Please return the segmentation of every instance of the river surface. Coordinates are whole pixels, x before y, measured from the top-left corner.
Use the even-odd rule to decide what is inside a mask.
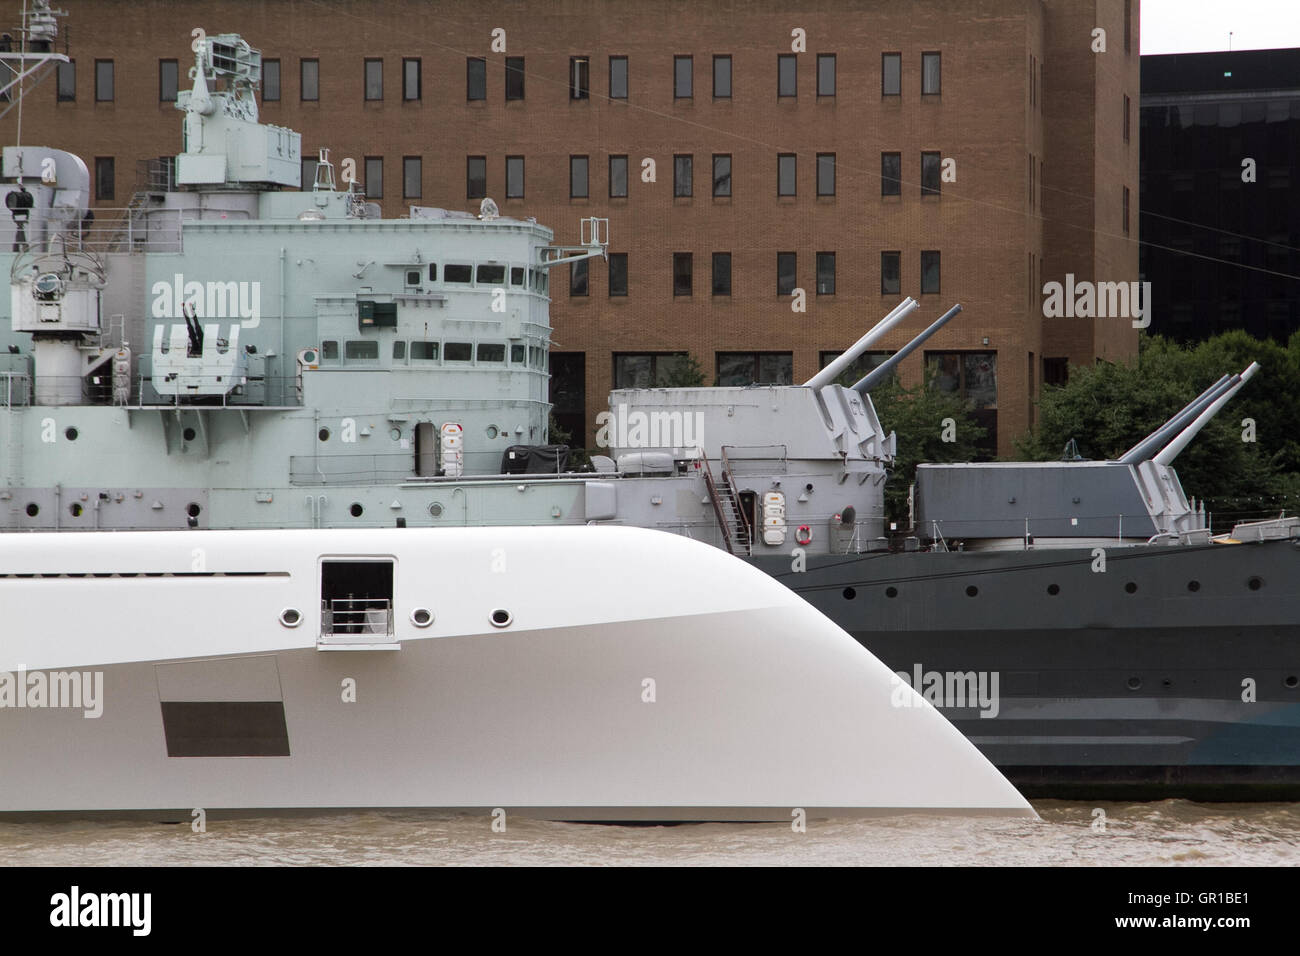
[[[869,819],[811,820],[802,834],[787,824],[702,824],[663,826],[617,826],[562,823],[505,817],[505,832],[494,832],[490,816],[453,816],[415,812],[352,812],[314,816],[208,820],[205,832],[195,833],[189,824],[89,821],[0,823],[0,864],[88,866],[129,865],[831,865],[868,866],[915,865],[1211,866],[1238,865],[1292,866],[1300,864],[1300,803],[1206,804],[1171,800],[1147,803],[1035,801],[1040,820],[915,816]]]

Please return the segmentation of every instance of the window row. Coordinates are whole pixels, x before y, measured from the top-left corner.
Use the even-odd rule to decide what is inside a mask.
[[[672,255],[672,287],[674,296],[692,296],[695,290],[694,275],[695,256],[692,252],[679,252]],[[880,255],[880,291],[882,295],[902,295],[902,252],[884,250]],[[713,252],[710,259],[710,295],[729,297],[732,293],[732,254],[728,252]],[[836,272],[837,258],[835,252],[817,252],[815,256],[814,292],[818,295],[836,295]],[[776,295],[790,297],[798,286],[797,252],[776,252]],[[921,294],[938,294],[940,290],[941,254],[935,249],[920,252],[919,273]],[[629,289],[628,253],[609,253],[608,258],[608,296],[626,297]],[[589,261],[583,260],[570,265],[570,296],[579,297],[590,295]]]
[[[957,395],[977,409],[995,409],[997,405],[997,352],[925,351],[925,380],[932,389]],[[717,351],[715,355],[716,386],[733,387],[757,384],[793,385],[793,353],[786,351],[759,351],[749,352]],[[613,389],[669,387],[689,366],[689,352],[671,352],[613,353]],[[865,353],[845,371],[839,380],[850,384],[881,365],[895,353],[888,351]],[[840,355],[838,351],[821,351],[819,360],[823,368]]]
[[[567,84],[570,100],[585,100],[591,97],[591,56],[570,57]],[[815,58],[815,87],[818,98],[831,98],[837,95],[837,54],[820,52]],[[525,98],[525,57],[505,57],[502,84],[504,101],[519,101]],[[466,58],[466,101],[485,101],[488,97],[488,60],[478,57]],[[695,94],[695,57],[688,54],[673,57],[673,98],[692,99]],[[401,100],[410,102],[422,100],[422,57],[402,57],[400,78]],[[796,54],[779,54],[776,66],[777,98],[792,98],[798,95],[799,66]],[[382,101],[385,97],[384,58],[363,58],[362,92],[365,101]],[[628,99],[631,86],[628,56],[608,56],[608,99]],[[711,88],[713,99],[730,99],[733,94],[732,55],[713,55],[711,63]],[[881,96],[902,96],[902,53],[888,52],[881,55]],[[941,93],[941,53],[929,50],[920,55],[920,88],[922,95],[933,96]],[[318,58],[299,59],[299,97],[304,102],[320,100],[320,62]],[[281,59],[271,57],[262,61],[261,100],[272,103],[281,99]],[[159,100],[165,102],[176,102],[180,67],[176,59],[159,60]],[[98,58],[95,62],[95,100],[101,102],[114,100],[114,60]],[[58,65],[57,98],[62,102],[76,99],[76,62],[72,61]]]
[[[733,158],[731,154],[711,154],[709,192],[713,198],[730,198],[733,194]],[[592,195],[591,156],[574,155],[569,158],[569,198],[586,199]],[[678,199],[695,197],[694,154],[675,154],[673,158],[673,196]],[[485,198],[488,194],[487,156],[466,156],[466,195],[469,200]],[[940,152],[922,151],[920,166],[920,195],[940,196],[942,161]],[[902,154],[898,152],[881,153],[881,196],[900,196],[902,192]],[[777,158],[776,183],[778,197],[795,197],[798,193],[798,154],[779,154]],[[836,153],[818,153],[815,157],[815,190],[818,197],[836,196]],[[629,157],[625,155],[608,156],[608,198],[627,198],[629,194]],[[505,199],[521,199],[525,191],[525,157],[508,155],[505,159]],[[422,157],[403,157],[403,198],[420,198],[422,194]],[[365,157],[364,182],[366,196],[375,199],[383,198],[383,157]],[[317,159],[304,157],[302,172],[304,188],[314,180]]]
[[[512,343],[497,342],[476,342],[398,339],[392,342],[391,354],[393,365],[408,365],[417,366],[423,363],[466,363],[477,365],[526,367],[541,370],[547,370],[547,350],[543,347]],[[380,358],[380,340],[370,338],[344,341],[341,354],[339,340],[326,340],[321,342],[321,364],[326,365],[340,364],[340,353],[344,362],[377,363]]]

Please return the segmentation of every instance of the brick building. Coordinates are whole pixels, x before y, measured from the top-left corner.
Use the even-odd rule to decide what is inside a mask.
[[[803,381],[908,294],[923,308],[881,344],[894,350],[953,302],[965,311],[900,368],[904,383],[921,382],[928,364],[936,387],[959,390],[973,401],[1003,455],[1030,425],[1040,383],[1061,380],[1069,365],[1133,358],[1138,335],[1127,318],[1043,318],[1041,285],[1052,280],[1130,281],[1137,278],[1138,4],[1125,0],[823,0],[798,8],[771,0],[704,3],[685,0],[583,0],[451,2],[307,0],[66,0],[61,49],[74,60],[26,102],[23,140],[72,150],[93,163],[99,205],[125,206],[137,188],[138,163],[179,150],[182,118],[171,101],[188,82],[191,29],[241,33],[265,58],[261,119],[302,131],[305,156],[327,146],[336,165],[351,157],[368,191],[391,217],[413,204],[475,209],[486,194],[508,215],[535,217],[571,243],[584,216],[609,217],[612,256],[572,276],[553,277],[553,398],[560,423],[589,441],[610,387],[672,380],[684,352],[698,359],[708,382]]]

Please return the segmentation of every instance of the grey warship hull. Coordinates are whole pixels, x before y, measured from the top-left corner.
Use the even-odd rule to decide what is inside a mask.
[[[900,674],[966,675],[966,681],[997,676],[998,701],[983,709],[939,701],[942,710],[1025,794],[1072,798],[1133,798],[1180,796],[1204,799],[1294,799],[1300,795],[1300,604],[1300,542],[1282,540],[1246,544],[1107,548],[1105,572],[1097,573],[1092,549],[1006,552],[927,552],[809,557],[804,572],[792,572],[789,560],[754,557],[753,562],[819,608]]]

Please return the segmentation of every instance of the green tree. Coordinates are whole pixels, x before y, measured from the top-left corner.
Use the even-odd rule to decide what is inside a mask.
[[[705,382],[705,374],[699,361],[691,353],[684,353],[677,362],[672,363],[667,373],[663,375],[662,386],[672,388],[701,387]]]

